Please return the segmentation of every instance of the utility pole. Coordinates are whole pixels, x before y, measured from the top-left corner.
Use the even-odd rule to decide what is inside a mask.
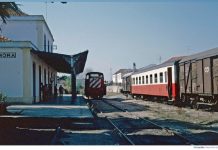
[[[47,0],[45,2],[45,14],[46,18],[45,18],[47,22],[47,2],[48,4]]]

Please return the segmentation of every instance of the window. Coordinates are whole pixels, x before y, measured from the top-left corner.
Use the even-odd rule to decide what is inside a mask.
[[[136,77],[136,84],[138,84],[138,77]]]
[[[48,83],[46,81],[46,69],[44,69],[44,84]]]
[[[157,83],[158,81],[157,72],[154,76],[154,83]]]
[[[53,54],[53,44],[51,42],[51,51]]]
[[[44,50],[46,53],[46,35],[44,33]]]
[[[50,52],[50,45],[49,40],[47,45],[48,49],[48,52]]]
[[[148,84],[148,75],[146,75],[146,84]]]
[[[160,76],[160,83],[163,83],[163,73],[161,71]]]
[[[142,84],[144,84],[144,76],[142,76]]]
[[[167,74],[166,70],[164,74],[165,76],[165,82],[167,82]]]
[[[133,78],[133,86],[135,83],[135,78]]]
[[[153,77],[151,73],[150,75],[150,84],[154,83],[153,82]]]
[[[46,83],[50,84],[50,80],[49,82],[50,78],[50,73],[48,69],[48,82]]]
[[[139,84],[141,84],[141,77],[139,77]]]

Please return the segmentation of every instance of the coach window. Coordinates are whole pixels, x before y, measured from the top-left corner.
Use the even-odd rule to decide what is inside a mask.
[[[165,82],[167,82],[167,74],[166,70],[164,74],[165,76]]]
[[[142,76],[142,84],[144,84],[144,76]]]
[[[138,77],[136,77],[136,86],[138,83]]]
[[[163,83],[163,73],[161,71],[160,76],[160,83]]]
[[[141,84],[141,77],[139,77],[139,84]]]
[[[157,72],[154,76],[155,81],[153,82],[157,83],[158,81]]]
[[[151,73],[150,75],[150,84],[154,83],[153,82],[153,77]]]
[[[148,84],[148,75],[146,75],[146,84]]]
[[[133,86],[135,83],[135,78],[133,78]]]

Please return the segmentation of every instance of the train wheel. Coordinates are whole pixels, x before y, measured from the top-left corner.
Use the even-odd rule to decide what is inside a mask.
[[[181,105],[183,108],[186,104],[186,97],[187,96],[183,95],[181,97]]]
[[[199,108],[199,106],[196,100],[195,99],[192,103],[191,107],[194,109],[198,110]]]

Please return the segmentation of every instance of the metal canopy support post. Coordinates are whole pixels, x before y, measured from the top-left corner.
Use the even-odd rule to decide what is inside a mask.
[[[76,89],[76,76],[74,72],[75,71],[72,71],[71,76],[71,82],[72,96],[72,101],[76,100],[77,96]]]
[[[71,58],[71,84],[72,98],[71,96],[72,101],[75,101],[77,97],[76,88],[76,73],[74,65],[75,63],[72,55]]]

